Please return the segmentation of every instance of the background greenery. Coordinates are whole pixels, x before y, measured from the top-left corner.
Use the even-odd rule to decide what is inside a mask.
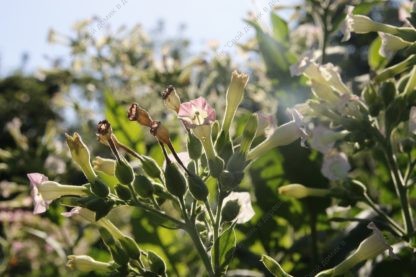
[[[360,77],[402,59],[404,54],[399,54],[387,61],[378,54],[379,40],[375,34],[354,36],[347,43],[341,43],[340,23],[344,18],[345,4],[358,4],[358,10],[382,22],[400,26],[398,11],[400,3],[393,1],[316,1],[308,0],[294,6],[278,6],[269,15],[272,29],[265,28],[249,17],[244,21],[254,30],[255,35],[238,42],[241,56],[235,57],[219,54],[215,45],[196,55],[189,55],[189,41],[182,38],[166,40],[153,38],[138,25],[132,28],[115,28],[99,38],[90,35],[89,28],[94,22],[86,20],[78,22],[70,34],[62,34],[57,30],[50,33],[49,42],[62,44],[71,49],[70,66],[66,67],[55,63],[48,69],[29,74],[17,71],[0,79],[0,121],[4,127],[0,131],[0,276],[64,276],[70,274],[64,266],[67,253],[88,254],[99,260],[105,260],[109,257],[95,227],[64,219],[59,215],[63,208],[55,206],[42,216],[33,216],[26,172],[41,172],[53,179],[64,183],[83,184],[86,180],[69,159],[69,152],[63,142],[65,132],[78,131],[93,150],[94,155],[110,157],[109,151],[95,141],[95,127],[98,120],[106,118],[111,122],[116,135],[121,141],[141,153],[147,153],[162,165],[163,155],[149,134],[136,125],[127,124],[126,109],[130,102],[137,102],[170,128],[176,149],[185,149],[185,141],[181,139],[182,131],[173,116],[165,111],[160,94],[168,84],[176,87],[183,101],[204,95],[220,115],[224,110],[226,89],[233,69],[248,72],[250,78],[242,108],[238,113],[236,132],[240,134],[250,112],[259,111],[274,114],[278,122],[288,121],[285,109],[310,97],[310,89],[306,86],[304,78],[290,77],[289,68],[305,50],[324,49],[323,62],[331,62],[342,68],[342,76],[359,94]],[[259,260],[261,255],[266,253],[275,258],[288,271],[295,276],[307,276],[337,264],[369,234],[365,223],[337,222],[329,218],[339,215],[365,213],[365,209],[351,208],[347,211],[332,208],[330,200],[313,199],[297,200],[282,197],[276,192],[279,186],[290,183],[300,183],[310,187],[328,188],[328,182],[320,173],[322,156],[318,153],[296,143],[270,152],[251,166],[241,188],[252,193],[256,215],[249,223],[238,226],[237,238],[238,244],[229,275],[239,276],[237,269],[250,269],[252,276],[269,274]],[[169,275],[187,276],[192,273],[202,274],[197,254],[184,234],[166,229],[140,211],[119,208],[110,215],[116,224],[131,233],[141,246],[156,252],[166,259]],[[377,151],[367,150],[351,156],[353,168],[365,168],[359,174],[374,186],[370,188],[371,196],[392,207],[398,204],[386,170]],[[398,260],[385,260],[377,263],[367,271],[368,276],[391,276],[400,272],[401,276],[409,276],[416,271],[415,255],[403,249]],[[290,10],[293,15],[288,22],[279,17],[275,11],[285,8]],[[371,213],[367,220],[377,220]],[[415,190],[411,202],[415,205]]]

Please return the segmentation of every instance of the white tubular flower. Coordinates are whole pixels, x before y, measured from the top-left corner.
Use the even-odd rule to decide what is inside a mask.
[[[413,106],[410,111],[408,127],[409,128],[409,132],[413,134],[416,134],[416,106]]]
[[[70,255],[69,254],[68,259],[66,266],[71,269],[86,273],[93,271],[100,273],[102,273],[107,274],[111,272],[111,265],[110,263],[100,262],[95,260],[91,257],[86,255]]]
[[[341,78],[336,66],[335,66],[331,63],[326,63],[328,64],[321,65],[319,68],[322,75],[326,82],[336,91],[342,94],[351,94],[351,92],[349,88],[345,85]]]
[[[255,214],[251,204],[251,198],[249,193],[247,192],[232,192],[225,198],[224,199],[224,207],[228,201],[237,201],[240,207],[239,212],[235,219],[234,219],[237,224],[242,224],[248,222]]]
[[[411,45],[413,44],[411,43],[406,41],[399,37],[386,33],[378,32],[380,33],[378,33],[381,39],[381,47],[379,51],[379,54],[384,57],[389,57],[393,54],[399,50]]]
[[[63,216],[68,217],[76,217],[78,216],[87,221],[95,224],[106,229],[110,233],[111,233],[113,237],[117,239],[121,239],[124,235],[108,218],[104,217],[102,218],[97,221],[95,219],[95,212],[92,211],[86,208],[79,207],[75,207],[70,210],[71,211],[61,213]]]
[[[261,113],[262,112],[257,112],[259,113],[256,113],[258,120],[258,122],[256,130],[256,136],[259,136],[264,134],[266,137],[270,136],[277,127],[276,119],[273,115]]]
[[[44,213],[47,209],[49,205],[52,201],[57,199],[63,196],[85,196],[89,193],[86,187],[82,186],[62,185],[56,182],[48,181],[48,178],[42,174],[38,173],[30,173],[26,175],[29,179],[31,188],[31,194],[34,204],[34,214]]]
[[[257,158],[263,155],[272,149],[279,146],[283,146],[291,143],[300,138],[305,139],[307,135],[303,128],[302,115],[295,110],[293,108],[291,111],[293,119],[291,121],[284,124],[278,127],[270,136],[257,146],[254,149],[250,150],[247,156],[247,159],[250,160]]]
[[[333,268],[333,276],[338,276],[342,275],[347,272],[356,265],[361,262],[367,260],[374,258],[388,250],[390,256],[394,256],[392,248],[387,241],[393,238],[385,237],[383,233],[379,230],[373,222],[370,222],[367,227],[373,231],[373,234],[362,241],[356,250],[340,264]]]
[[[351,167],[348,161],[348,159],[345,153],[334,151],[330,152],[327,152],[324,157],[323,165],[322,166],[321,171],[324,176],[330,180],[341,180],[347,177],[348,173],[351,169]]]
[[[352,31],[359,34],[365,34],[371,32],[385,32],[389,33],[394,34],[398,32],[397,28],[393,26],[376,22],[366,16],[360,15],[353,15],[354,6],[347,6],[347,15],[345,19],[343,28],[344,34],[343,41],[349,41]]]
[[[309,143],[312,148],[324,154],[328,152],[328,151],[332,149],[336,141],[343,138],[344,137],[349,133],[348,131],[336,132],[329,129],[321,125],[319,125],[313,129]]]
[[[108,159],[98,156],[94,158],[94,159],[92,162],[94,170],[103,172],[111,176],[114,176],[115,174],[116,161],[112,159]]]
[[[279,187],[278,192],[283,195],[299,199],[312,196],[313,197],[323,197],[327,196],[330,192],[331,191],[327,189],[311,188],[306,187],[300,184],[288,184],[290,185],[285,185],[281,187]]]

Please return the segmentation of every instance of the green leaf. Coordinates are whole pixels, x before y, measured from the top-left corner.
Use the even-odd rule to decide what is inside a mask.
[[[379,54],[379,52],[381,45],[381,41],[380,37],[377,37],[371,44],[369,48],[368,55],[368,61],[371,69],[373,70],[377,70],[382,68],[386,65],[388,61],[383,57]]]
[[[259,25],[255,21],[247,20],[245,21],[256,29],[256,37],[259,45],[259,49],[267,68],[268,75],[272,76],[275,74],[284,74],[288,72],[289,65],[285,57],[287,49],[283,44],[277,41],[267,33],[265,33]]]
[[[273,35],[276,40],[283,43],[287,41],[288,41],[288,37],[289,29],[286,21],[284,20],[279,16],[275,13],[271,13],[271,20],[273,32]]]
[[[267,269],[269,272],[273,274],[273,276],[286,277],[291,277],[293,276],[285,272],[279,264],[279,263],[269,256],[265,255],[263,255],[261,259],[261,261]]]
[[[222,269],[225,269],[228,265],[233,257],[236,247],[236,237],[233,225],[226,230],[222,233],[218,239],[219,240],[220,260],[220,264]]]

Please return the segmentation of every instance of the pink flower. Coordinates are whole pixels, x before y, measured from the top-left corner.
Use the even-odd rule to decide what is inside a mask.
[[[181,104],[179,108],[178,116],[184,123],[186,127],[192,129],[197,126],[204,125],[208,125],[215,121],[216,117],[215,111],[207,102],[202,96],[198,98]]]
[[[348,161],[348,159],[345,153],[339,152],[338,152],[334,150],[334,151],[326,153],[324,157],[324,160],[322,166],[321,171],[324,176],[330,180],[341,180],[347,178],[348,174],[348,173],[351,169],[351,167]]]
[[[31,173],[27,174],[28,179],[29,177],[31,189],[31,194],[34,204],[34,209],[33,213],[36,214],[44,213],[47,209],[51,201],[45,201],[40,193],[38,188],[43,182],[48,181],[48,179],[45,175],[38,173]]]

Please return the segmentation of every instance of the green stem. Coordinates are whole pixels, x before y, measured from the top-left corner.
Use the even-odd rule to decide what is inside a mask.
[[[196,248],[198,253],[202,260],[209,276],[214,277],[215,275],[211,265],[210,259],[200,237],[195,224],[191,222],[188,216],[183,198],[182,197],[179,201],[181,208],[186,224],[185,229],[191,238]]]
[[[219,231],[220,225],[221,213],[223,201],[224,198],[222,193],[219,189],[218,196],[218,204],[216,212],[215,223],[213,227],[214,229],[214,267],[216,274],[216,276],[219,276],[220,264],[220,259],[219,238]]]
[[[398,232],[400,236],[403,236],[405,233],[405,231],[390,217],[383,211],[377,207],[377,206],[370,197],[366,194],[365,195],[365,202],[380,216],[389,223],[390,227]]]

